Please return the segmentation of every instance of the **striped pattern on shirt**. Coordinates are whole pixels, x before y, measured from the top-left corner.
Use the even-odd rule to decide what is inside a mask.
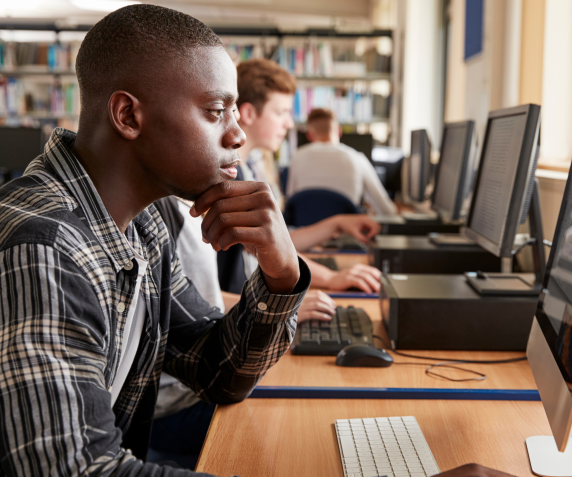
[[[286,352],[295,332],[297,310],[311,280],[304,262],[300,262],[301,278],[292,296],[270,295],[259,269],[245,285],[240,302],[224,317],[201,298],[193,284],[183,274],[165,225],[152,205],[131,222],[123,235],[107,211],[89,177],[71,151],[76,134],[56,128],[42,155],[31,163],[24,176],[0,188],[0,445],[1,459],[0,476],[55,475],[59,476],[94,475],[182,476],[199,474],[144,463],[161,370],[178,378],[204,400],[217,403],[235,403],[247,397],[261,377]],[[123,349],[125,320],[132,302],[137,273],[133,249],[149,263],[141,288],[147,310],[143,334],[132,367],[112,410],[110,391]],[[266,303],[264,312],[257,304]]]

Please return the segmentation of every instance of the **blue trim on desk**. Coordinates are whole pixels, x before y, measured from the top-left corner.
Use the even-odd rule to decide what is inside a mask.
[[[379,299],[379,294],[375,293],[372,294],[363,292],[325,292],[332,298],[336,298],[359,299]]]
[[[337,249],[325,249],[321,251],[306,251],[302,253],[309,256],[314,254],[319,255],[334,255],[339,254],[341,255],[346,254],[350,254],[367,255],[369,252],[365,250],[357,250]]]
[[[451,400],[486,400],[509,401],[540,401],[538,390],[513,390],[491,389],[454,389],[410,388],[353,388],[331,387],[289,387],[257,386],[251,394],[249,398],[300,399],[428,399]]]

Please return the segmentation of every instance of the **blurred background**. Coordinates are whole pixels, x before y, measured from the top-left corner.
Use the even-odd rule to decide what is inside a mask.
[[[273,59],[297,77],[298,85],[292,112],[296,125],[274,158],[278,168],[287,166],[290,155],[302,139],[305,119],[312,108],[325,107],[334,110],[348,137],[354,134],[356,149],[363,150],[384,175],[396,161],[409,153],[411,130],[427,129],[435,157],[438,153],[444,122],[475,119],[479,138],[483,137],[488,111],[528,103],[542,104],[541,150],[538,175],[540,181],[545,237],[552,237],[572,153],[572,0],[176,0],[152,2],[188,13],[211,26],[218,33],[235,63],[251,58],[262,57]],[[81,42],[89,28],[106,14],[131,2],[116,0],[7,0],[0,2],[0,126],[41,128],[44,140],[55,126],[76,130],[79,112],[79,94],[73,65]],[[0,144],[0,168],[2,164],[2,148]]]

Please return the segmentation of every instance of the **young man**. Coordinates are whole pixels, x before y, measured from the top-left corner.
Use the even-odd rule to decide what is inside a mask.
[[[298,149],[291,160],[287,190],[287,196],[291,196],[296,193],[307,189],[320,188],[329,188],[347,197],[358,207],[364,196],[369,200],[377,213],[384,215],[396,214],[397,210],[380,181],[375,170],[365,155],[356,151],[350,147],[340,143],[341,129],[333,113],[325,109],[314,109],[309,115],[307,121],[307,136],[311,143]]]
[[[310,283],[309,270],[297,256],[277,205],[266,184],[233,181],[239,161],[236,151],[246,140],[235,119],[236,69],[216,36],[206,25],[182,13],[150,5],[135,5],[112,12],[89,31],[79,51],[76,66],[80,88],[81,112],[78,134],[56,128],[43,154],[31,163],[24,176],[0,188],[0,342],[1,475],[188,475],[192,472],[145,463],[160,371],[164,370],[191,388],[202,400],[218,403],[235,403],[247,397],[260,378],[286,351],[294,334],[297,310]],[[191,216],[206,214],[202,224],[203,238],[219,251],[241,241],[256,256],[260,265],[244,288],[240,302],[224,317],[201,298],[193,284],[184,276],[164,224],[151,202],[172,194],[195,201]]]
[[[262,59],[253,59],[238,64],[238,86],[239,96],[237,104],[240,115],[239,125],[246,134],[246,142],[238,151],[243,163],[248,167],[251,152],[257,148],[275,151],[279,148],[287,133],[294,125],[291,115],[294,94],[296,90],[296,82],[293,76],[273,61]],[[342,231],[360,237],[360,229],[367,229],[367,233],[361,237],[366,243],[380,230],[379,225],[367,216],[340,216],[327,219],[317,224],[290,232],[298,251],[303,251],[311,245],[318,243],[317,236],[323,241]],[[312,274],[312,285],[319,288],[341,291],[354,287],[369,293],[379,292],[380,270],[366,265],[358,265],[346,270],[335,272],[310,260],[306,260]]]

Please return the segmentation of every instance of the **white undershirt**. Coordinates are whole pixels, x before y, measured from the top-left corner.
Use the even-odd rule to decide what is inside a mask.
[[[134,251],[136,260],[138,264],[138,274],[132,301],[127,317],[123,336],[124,336],[120,361],[116,375],[110,391],[112,396],[111,405],[114,405],[118,397],[133,363],[137,351],[144,325],[146,313],[146,303],[141,291],[141,285],[148,263],[138,254]]]

